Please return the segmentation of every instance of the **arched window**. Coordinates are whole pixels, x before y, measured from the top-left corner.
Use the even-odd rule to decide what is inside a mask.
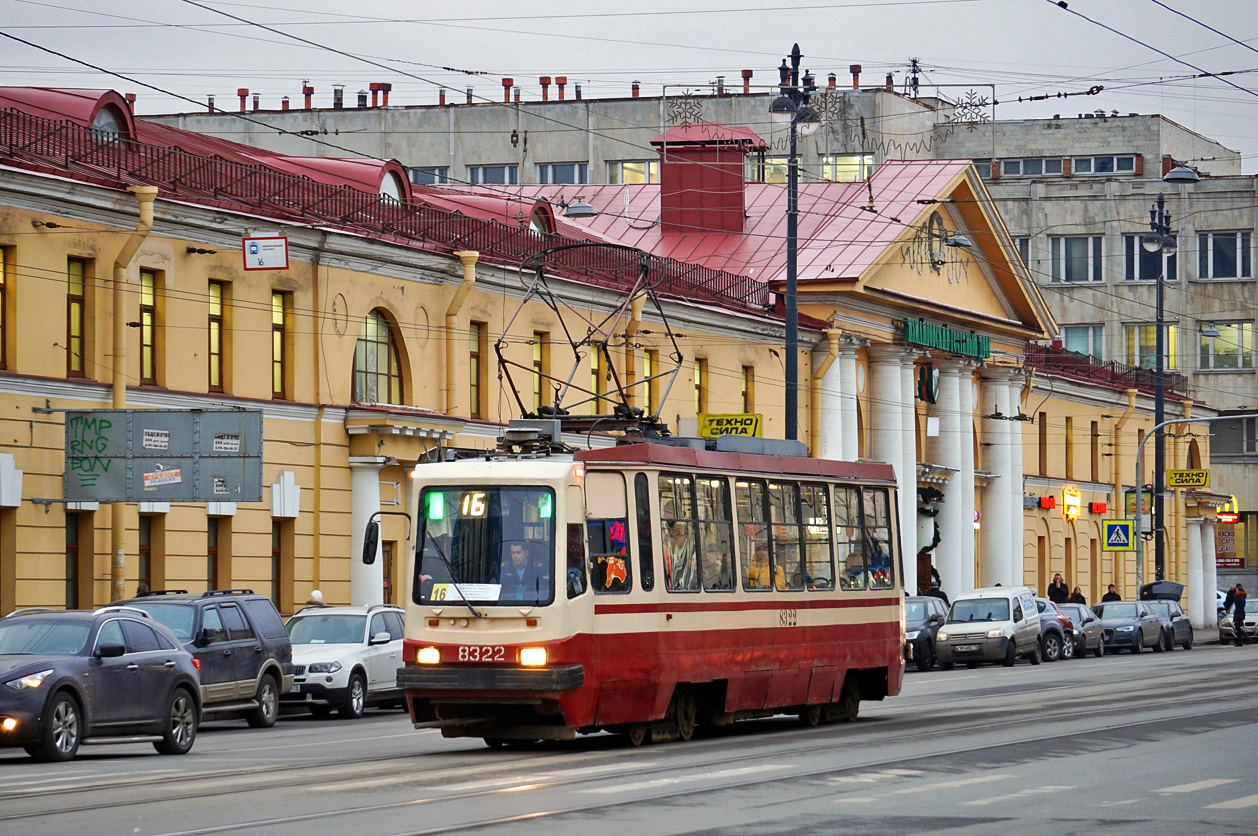
[[[107,105],[99,110],[93,120],[92,129],[94,136],[98,139],[104,141],[115,141],[125,137],[124,121],[112,106]]]
[[[378,309],[367,314],[361,327],[355,350],[353,387],[353,402],[358,403],[380,403],[402,405],[402,389],[397,345],[388,321]]]

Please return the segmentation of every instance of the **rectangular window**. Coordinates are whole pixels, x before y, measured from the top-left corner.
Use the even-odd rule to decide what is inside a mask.
[[[152,563],[153,541],[153,517],[146,515],[141,515],[138,520],[138,533],[139,547],[138,554],[137,583],[146,589],[152,589]]]
[[[273,290],[271,302],[272,336],[272,371],[273,399],[287,399],[289,395],[289,328],[291,317],[291,307],[290,294]]]
[[[861,504],[859,489],[838,487],[835,491],[835,512],[836,550],[839,573],[839,588],[845,590],[862,590],[866,588],[867,579],[863,531],[861,520]]]
[[[785,587],[784,572],[780,567],[775,571],[770,559],[769,542],[770,527],[766,486],[763,482],[745,480],[735,482],[735,499],[738,524],[738,536],[737,540],[743,588],[748,590],[765,591]]]
[[[410,167],[409,174],[412,183],[424,185],[448,184],[449,167],[444,166]]]
[[[608,183],[617,185],[622,184],[631,185],[650,184],[659,183],[659,160],[635,160],[633,161],[614,161],[608,163]]]
[[[742,382],[741,389],[743,412],[749,414],[755,412],[755,371],[753,366],[742,366]]]
[[[1065,419],[1065,477],[1068,479],[1074,479],[1074,434],[1073,417],[1067,416]]]
[[[634,476],[634,496],[637,527],[640,578],[642,589],[648,591],[653,590],[654,542],[650,503],[651,494],[648,476],[642,472]]]
[[[1157,325],[1128,325],[1124,326],[1127,365],[1152,369],[1156,367],[1156,339]],[[1177,333],[1177,325],[1166,324],[1164,368],[1173,370],[1178,368]]]
[[[801,485],[801,520],[803,524],[804,546],[804,585],[811,590],[832,590],[834,575],[831,548],[831,535],[828,490],[824,485]]]
[[[1103,325],[1072,325],[1062,327],[1065,350],[1087,355],[1096,362],[1102,362],[1103,356]]]
[[[696,416],[701,413],[706,413],[708,409],[708,360],[704,358],[694,358],[694,407]]]
[[[767,156],[755,164],[754,174],[751,179],[758,182],[771,183],[786,183],[788,179],[789,158],[782,156]]]
[[[1052,282],[1076,283],[1099,282],[1103,281],[1102,266],[1102,236],[1055,236],[1050,238],[1051,248],[1051,278]]]
[[[895,584],[894,559],[894,548],[891,538],[891,507],[888,491],[882,488],[864,488],[863,492],[863,515],[864,533],[870,545],[868,568],[870,589],[886,589],[893,588]]]
[[[1155,282],[1162,273],[1165,264],[1165,281],[1176,281],[1177,263],[1176,253],[1165,255],[1161,252],[1150,253],[1144,249],[1141,242],[1143,234],[1124,235],[1125,259],[1125,280]]]
[[[154,270],[141,269],[140,274],[140,379],[142,384],[157,385],[157,309],[156,305],[157,285],[157,276]]]
[[[1103,155],[1091,157],[1076,157],[1073,161],[1073,170],[1075,174],[1092,174],[1096,175],[1119,174],[1133,174],[1135,170],[1135,155]]]
[[[1030,265],[1030,237],[1016,237],[1015,242],[1018,253],[1025,265]]]
[[[696,552],[699,527],[695,516],[694,491],[694,479],[687,475],[672,475],[660,473],[658,479],[665,586],[668,591],[697,591],[699,587]]]
[[[1243,453],[1249,455],[1258,454],[1258,418],[1240,419],[1241,429],[1241,449]]]
[[[471,418],[483,418],[485,405],[483,401],[486,379],[485,358],[488,352],[487,339],[488,330],[485,322],[472,321],[469,326],[469,413]]]
[[[1252,277],[1251,258],[1251,232],[1217,232],[1199,233],[1198,238],[1198,276],[1202,279],[1228,279]]]
[[[1216,323],[1213,327],[1219,332],[1218,336],[1199,335],[1199,368],[1203,370],[1250,369],[1254,367],[1253,352],[1253,323],[1249,322],[1239,323]]]
[[[550,387],[545,376],[549,374],[550,347],[549,340],[549,334],[545,332],[534,332],[532,343],[533,391],[533,409],[536,414],[543,405],[547,405],[549,401]]]
[[[991,161],[975,161],[974,164],[980,178],[985,179],[991,179],[992,165]]]
[[[732,591],[734,587],[732,563],[733,544],[733,531],[728,480],[723,477],[701,477],[696,481],[698,515],[700,538],[700,560],[699,565],[701,586],[706,591]]]
[[[468,166],[468,181],[473,184],[514,185],[518,183],[518,166],[514,164],[505,164],[501,165]]]
[[[862,182],[866,180],[872,175],[874,168],[874,156],[869,154],[852,155],[823,156],[821,162],[822,180],[834,182]]]
[[[567,162],[565,163],[546,163],[538,165],[538,182],[542,184],[588,184],[588,167],[586,162]]]
[[[85,373],[85,362],[84,358],[86,319],[86,287],[89,276],[88,263],[86,259],[70,258],[67,263],[67,323],[66,340],[67,362],[67,377],[83,377]]]
[[[208,287],[208,296],[209,300],[207,329],[208,333],[208,387],[211,392],[224,392],[224,320],[225,286],[223,282],[210,281]]]
[[[802,528],[800,522],[798,502],[799,486],[793,483],[769,482],[768,491],[771,524],[771,555],[775,568],[775,579],[779,589],[799,589],[803,587],[802,542]]]
[[[1019,159],[1005,159],[1000,161],[1002,177],[1038,177],[1046,175],[1060,176],[1062,172],[1062,158],[1021,158]]]

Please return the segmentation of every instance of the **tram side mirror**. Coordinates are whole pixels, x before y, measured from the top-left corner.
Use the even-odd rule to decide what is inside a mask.
[[[372,565],[375,563],[379,542],[379,524],[376,520],[372,520],[368,524],[364,533],[362,561],[365,565]]]

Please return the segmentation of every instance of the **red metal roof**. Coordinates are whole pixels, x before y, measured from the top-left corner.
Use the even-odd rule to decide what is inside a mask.
[[[749,128],[738,126],[729,126],[712,123],[691,123],[674,127],[652,139],[650,144],[657,145],[724,145],[735,144],[754,150],[768,149],[768,144]]]

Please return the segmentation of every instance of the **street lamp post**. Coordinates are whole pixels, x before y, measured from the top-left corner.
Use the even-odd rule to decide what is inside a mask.
[[[806,72],[801,83],[799,69],[802,56],[799,46],[795,44],[790,56],[790,67],[784,58],[780,69],[780,95],[771,103],[770,116],[774,122],[789,125],[789,143],[785,317],[786,342],[785,379],[785,431],[787,440],[796,440],[798,436],[798,325],[797,283],[798,215],[798,173],[797,138],[799,134],[810,135],[819,125],[815,111],[807,104],[816,87],[815,81],[810,72]]]

